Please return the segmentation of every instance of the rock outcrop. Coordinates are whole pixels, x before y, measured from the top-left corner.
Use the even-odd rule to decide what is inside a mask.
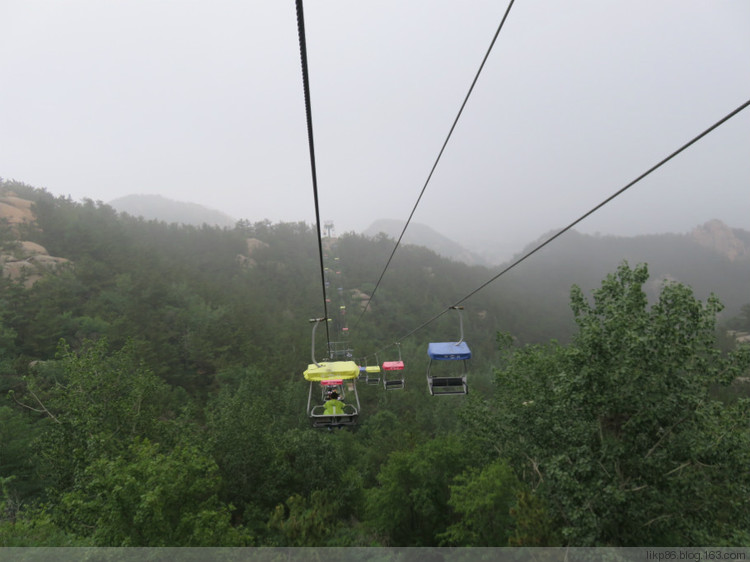
[[[61,266],[72,263],[66,258],[51,256],[44,247],[37,243],[24,240],[13,240],[0,245],[0,270],[3,276],[15,282],[21,283],[27,288],[31,287],[48,272],[58,270]],[[0,195],[0,220],[9,225],[11,234],[19,236],[21,231],[17,227],[23,224],[32,224],[36,221],[32,209],[32,202],[18,197],[11,192]]]
[[[30,223],[34,222],[35,218],[31,209],[32,202],[16,197],[14,193],[10,192],[0,196],[0,219],[5,221],[12,226],[14,226],[25,223]]]
[[[239,254],[236,256],[236,260],[243,266],[251,268],[256,266],[257,262],[252,257],[253,252],[260,248],[268,248],[268,244],[255,238],[249,238],[246,240],[247,248],[247,255]]]
[[[691,233],[692,238],[699,244],[704,247],[711,249],[727,257],[732,261],[750,259],[750,250],[747,243],[740,239],[732,229],[719,220],[714,219],[694,229]]]

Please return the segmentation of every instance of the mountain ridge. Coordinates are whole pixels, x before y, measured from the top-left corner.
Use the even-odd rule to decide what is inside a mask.
[[[176,200],[153,194],[132,194],[109,201],[107,204],[119,212],[123,212],[136,217],[142,217],[147,220],[158,220],[170,223],[185,224],[195,226],[201,226],[205,224],[221,227],[233,227],[236,222],[234,218],[220,211],[195,203]]]
[[[477,253],[468,249],[429,226],[418,223],[410,223],[409,227],[405,233],[402,242],[427,248],[444,257],[470,265],[477,265],[490,266],[487,261]],[[403,230],[403,221],[392,219],[378,219],[362,232],[365,236],[374,237],[382,233],[397,240]]]

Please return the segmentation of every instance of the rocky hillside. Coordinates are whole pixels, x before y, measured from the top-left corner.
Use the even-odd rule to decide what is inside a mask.
[[[0,269],[4,277],[23,284],[27,288],[32,286],[47,273],[54,271],[71,262],[64,258],[51,256],[45,248],[37,243],[21,239],[28,228],[34,227],[36,222],[32,207],[32,202],[21,198],[11,191],[0,192],[0,224],[3,228],[3,235],[0,239]]]
[[[712,250],[726,257],[732,261],[746,260],[750,258],[750,233],[739,229],[734,229],[729,227],[719,220],[714,219],[694,229],[691,233],[691,237],[701,246]]]

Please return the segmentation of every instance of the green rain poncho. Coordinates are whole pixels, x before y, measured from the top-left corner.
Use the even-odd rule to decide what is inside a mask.
[[[340,415],[344,413],[344,408],[345,404],[337,399],[330,399],[325,402],[324,409],[324,415]]]

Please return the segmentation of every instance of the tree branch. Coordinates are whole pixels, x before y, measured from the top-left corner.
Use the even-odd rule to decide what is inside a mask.
[[[642,527],[650,526],[652,524],[662,519],[667,519],[673,516],[670,514],[664,514],[659,516],[658,516],[643,524]]]
[[[529,454],[524,453],[524,454],[529,461],[531,463],[532,467],[538,476],[539,478],[539,483],[543,482],[543,478],[542,474],[539,469],[537,461],[536,461],[527,455]]]
[[[41,401],[33,391],[27,387],[27,390],[36,401],[41,407],[41,409],[34,408],[26,404],[21,402],[15,397],[15,393],[12,391],[9,392],[10,395],[17,404],[32,411],[39,413],[44,413],[48,415],[53,421],[59,424],[61,423],[44,405]]]
[[[668,476],[673,473],[682,469],[691,464],[691,461],[687,461],[681,465],[671,470],[664,475]]]
[[[693,411],[689,412],[669,428],[664,434],[652,447],[646,454],[644,457],[644,459],[648,458],[661,443],[664,439],[672,433],[673,429],[686,420]],[[700,407],[701,401],[696,408]]]

